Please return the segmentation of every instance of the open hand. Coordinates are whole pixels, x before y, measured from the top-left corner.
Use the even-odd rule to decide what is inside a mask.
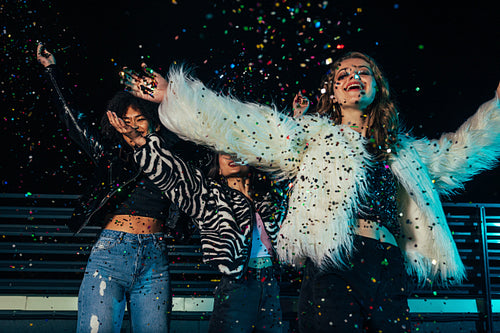
[[[307,97],[303,96],[301,92],[299,90],[299,93],[295,95],[292,106],[293,113],[293,117],[296,118],[301,116],[305,114],[309,108],[310,104],[310,103]]]
[[[143,70],[143,73],[139,73],[126,67],[119,73],[122,79],[121,79],[120,83],[125,85],[128,91],[137,97],[157,103],[162,103],[168,85],[167,81],[158,73],[147,67],[145,63],[142,63],[141,66]]]
[[[56,63],[54,55],[48,51],[46,49],[43,43],[39,42],[37,46],[37,61],[45,67],[47,67]]]
[[[134,128],[125,123],[122,119],[117,116],[116,113],[108,110],[107,112],[107,116],[110,123],[116,130],[124,136],[126,140],[129,145],[134,146],[143,146],[146,142],[145,138],[141,136],[141,134]]]

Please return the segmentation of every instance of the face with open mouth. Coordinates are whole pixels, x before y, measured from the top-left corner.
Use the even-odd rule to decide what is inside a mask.
[[[358,58],[351,58],[343,61],[338,67],[335,72],[334,98],[340,105],[342,109],[348,108],[349,107],[364,110],[374,101],[376,93],[376,82],[369,64],[365,60]]]
[[[219,160],[220,174],[225,177],[243,177],[247,175],[249,171],[249,167],[247,165],[243,165],[238,163],[233,160],[232,156],[225,154],[219,154]]]

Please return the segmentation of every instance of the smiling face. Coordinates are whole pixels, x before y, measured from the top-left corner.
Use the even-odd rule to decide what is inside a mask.
[[[151,133],[150,123],[147,118],[143,115],[141,111],[131,106],[129,106],[123,115],[122,118],[126,124],[132,127],[144,137]],[[124,139],[126,140],[129,145],[133,146],[133,142],[129,138],[124,135]]]
[[[234,162],[230,155],[223,154],[219,154],[219,171],[222,176],[227,178],[230,177],[242,177],[248,175],[249,171],[249,167],[245,165],[238,164]]]
[[[343,111],[349,108],[364,110],[374,101],[377,91],[376,81],[369,63],[362,59],[358,58],[350,58],[343,60],[335,70],[334,75],[334,89],[333,93],[334,99],[340,106]]]

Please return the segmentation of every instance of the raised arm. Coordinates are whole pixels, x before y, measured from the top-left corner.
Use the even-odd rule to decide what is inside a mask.
[[[107,115],[111,125],[120,133],[129,137],[135,144],[136,149],[134,154],[136,161],[142,169],[145,175],[149,177],[168,198],[179,207],[179,209],[194,219],[200,221],[205,220],[207,210],[205,205],[206,198],[208,193],[206,180],[201,172],[197,169],[191,167],[169,150],[168,146],[160,136],[156,134],[151,134],[146,138],[142,137],[137,131],[128,125],[113,112],[108,111]]]
[[[224,96],[206,88],[202,82],[189,76],[182,66],[172,66],[167,80],[157,73],[143,65],[144,73],[140,74],[125,68],[122,75],[122,83],[136,96],[156,102],[160,101],[159,114],[163,125],[183,139],[210,147],[216,150],[235,154],[240,160],[285,178],[291,178],[297,174],[302,153],[306,147],[305,137],[307,132],[307,126],[302,126],[300,122],[284,115],[274,108],[268,106],[242,102],[231,96]]]
[[[187,74],[181,66],[171,68],[168,78],[169,85],[159,109],[160,119],[165,126],[182,138],[212,147],[216,150],[235,154],[244,162],[287,178],[292,178],[296,175],[306,144],[305,139],[307,132],[306,122],[301,122],[280,113],[277,109],[264,105],[242,102],[233,97],[219,94],[205,87],[203,83]]]
[[[105,154],[105,150],[102,144],[98,131],[87,123],[85,114],[76,109],[75,104],[68,101],[72,99],[71,91],[63,84],[60,71],[57,67],[55,58],[53,54],[46,50],[43,44],[39,43],[37,49],[37,61],[44,66],[46,75],[51,83],[51,91],[54,102],[59,112],[60,119],[62,120],[69,131],[69,134],[73,141],[77,143],[91,158],[95,164],[99,164],[101,159]]]
[[[473,176],[484,170],[494,168],[500,156],[500,83],[493,98],[481,105],[476,113],[460,126],[456,132],[443,134],[439,139],[434,140],[420,139],[413,144],[415,148],[431,173],[437,189],[441,194],[448,195],[459,189],[463,188],[463,183],[470,180]]]

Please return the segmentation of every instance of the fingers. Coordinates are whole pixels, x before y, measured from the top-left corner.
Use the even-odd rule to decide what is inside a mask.
[[[120,133],[124,133],[128,131],[129,130],[128,128],[129,126],[120,118],[115,114],[117,113],[108,110],[106,114],[111,125]]]
[[[42,57],[48,58],[52,56],[52,54],[48,51],[47,50],[42,42],[39,42],[37,46],[37,56],[41,56]]]
[[[42,43],[40,41],[37,46],[37,56],[41,56],[43,47],[44,47]]]
[[[135,71],[126,67],[123,67],[122,71],[120,72],[120,76],[122,76],[122,78],[126,78],[130,80],[139,81],[142,79],[141,75]]]
[[[39,42],[37,46],[37,61],[45,67],[47,67],[56,63],[55,58],[45,47],[44,43]]]
[[[309,104],[309,99],[307,97],[303,96],[300,93],[296,95],[293,101],[293,103],[297,105],[298,106],[308,106]]]
[[[151,68],[149,68],[144,62],[140,64],[143,70],[147,77],[150,77],[152,79],[156,79],[156,78],[161,75],[159,74]]]
[[[130,92],[137,97],[141,97],[142,93],[140,88],[140,84],[142,80],[136,72],[132,70],[125,67],[119,73],[119,74],[121,78],[120,83],[126,86],[126,90]]]
[[[301,91],[299,91],[295,96],[293,102],[292,109],[294,118],[295,117],[300,117],[305,114],[308,110],[310,105],[309,99],[305,96],[303,96]]]
[[[117,117],[115,113],[108,110],[106,113],[108,120],[112,126],[113,126],[116,130],[118,125],[116,119]]]
[[[119,74],[122,77],[121,84],[123,84],[131,90],[128,90],[136,94],[136,96],[141,97],[144,95],[152,96],[155,88],[157,88],[158,84],[154,77],[150,77],[149,75],[155,75],[149,73],[156,73],[153,71],[148,69],[144,71],[149,76],[145,77],[134,71],[125,67]]]

